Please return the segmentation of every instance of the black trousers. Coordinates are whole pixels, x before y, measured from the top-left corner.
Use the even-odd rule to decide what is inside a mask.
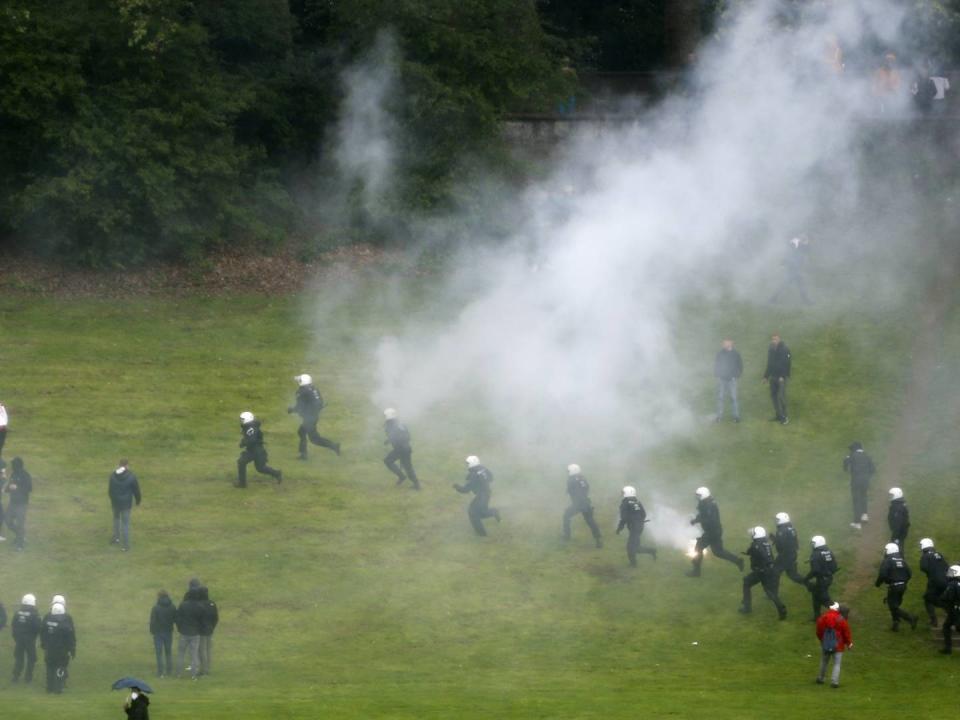
[[[254,463],[256,469],[259,473],[268,475],[276,479],[280,477],[281,473],[267,465],[268,453],[262,445],[252,449],[243,449],[237,462],[238,472],[238,485],[242,487],[246,487],[246,470],[247,466],[250,462]]]
[[[911,614],[901,609],[903,597],[907,588],[906,583],[896,583],[888,586],[886,601],[887,606],[891,616],[893,627],[898,627],[901,619],[911,623],[916,619]]]
[[[851,489],[853,516],[853,523],[861,523],[861,517],[868,512],[867,506],[868,502],[867,497],[867,493],[869,485],[869,481],[864,481],[853,479],[851,482]]]
[[[5,444],[7,433],[7,428],[2,428],[0,431],[0,455],[2,455],[2,451]]]
[[[398,484],[409,478],[415,487],[419,487],[419,481],[412,464],[412,449],[408,448],[404,449],[393,448],[384,459],[384,464],[398,479]],[[399,460],[400,466],[397,465]]]
[[[941,597],[946,588],[928,584],[926,590],[923,596],[926,611],[927,611],[931,624],[937,624],[937,619],[935,609],[944,607]]]
[[[814,620],[818,618],[822,608],[828,608],[832,602],[830,596],[829,589],[832,583],[832,577],[816,576],[806,584],[811,596],[813,615]]]
[[[577,514],[582,514],[584,519],[590,530],[594,539],[597,540],[601,539],[600,531],[595,521],[592,506],[588,504],[575,503],[566,509],[563,516],[563,533],[565,538],[569,539],[571,536],[571,521]]]
[[[789,559],[778,556],[774,566],[778,574],[786,574],[789,579],[798,584],[805,584],[804,577],[798,571],[796,558]]]
[[[67,668],[69,660],[69,656],[57,657],[46,656],[45,660],[46,668],[46,692],[59,694],[62,692],[67,674]]]
[[[468,508],[468,516],[476,534],[480,536],[486,536],[487,533],[483,524],[482,520],[491,517],[495,517],[499,522],[499,511],[495,508],[490,508],[488,504],[489,500],[476,497],[471,502]]]
[[[338,452],[338,444],[319,435],[317,428],[317,420],[308,420],[304,419],[298,429],[299,443],[299,452],[301,456],[306,456],[307,450],[307,441],[308,437],[312,444],[327,448]]]
[[[779,597],[779,571],[772,565],[769,569],[753,570],[743,578],[743,596],[742,603],[745,610],[749,612],[752,608],[751,590],[756,584],[761,584],[765,593],[781,615],[785,613],[786,609]]]
[[[778,377],[769,377],[769,387],[771,398],[775,413],[776,418],[782,421],[787,417],[787,388],[788,378],[784,378],[781,382]]]
[[[23,673],[26,682],[31,682],[37,658],[36,645],[36,638],[29,640],[15,640],[14,655],[15,662],[13,672],[13,677],[16,682]]]
[[[891,529],[891,537],[890,541],[897,544],[902,552],[905,546],[905,542],[909,531],[909,527],[902,529]]]
[[[631,566],[637,566],[636,558],[637,554],[647,554],[652,556],[656,556],[656,551],[652,548],[642,547],[640,543],[643,531],[642,528],[638,529],[628,528],[628,536],[626,548],[628,559]]]
[[[948,611],[943,627],[944,645],[945,651],[952,652],[952,636],[953,628],[960,624],[960,613],[952,611]]]
[[[710,549],[717,557],[728,561],[739,566],[740,560],[736,555],[725,550],[722,541],[722,537],[715,537],[703,535],[697,540],[695,548],[696,553],[692,561],[695,574],[699,574],[703,558],[703,553],[706,549]]]

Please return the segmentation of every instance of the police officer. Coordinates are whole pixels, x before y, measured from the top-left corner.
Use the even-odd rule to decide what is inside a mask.
[[[809,561],[810,569],[808,573],[804,578],[804,582],[811,595],[813,613],[811,618],[814,622],[818,619],[821,607],[829,607],[832,603],[830,597],[829,590],[834,575],[838,569],[837,563],[823,536],[817,535],[812,537],[811,542],[812,549]]]
[[[849,473],[851,477],[851,490],[853,513],[853,519],[850,526],[856,529],[862,529],[862,523],[869,522],[867,496],[870,481],[876,470],[874,463],[859,441],[854,441],[849,447],[850,453],[844,458],[843,465],[844,471]]]
[[[396,410],[388,407],[384,412],[385,421],[384,428],[387,438],[384,444],[389,444],[393,447],[384,459],[384,464],[397,478],[397,485],[401,485],[406,479],[410,479],[414,490],[420,490],[420,484],[412,464],[412,451],[410,434],[406,426],[398,420]],[[403,469],[397,465],[398,460]]]
[[[656,560],[656,549],[641,547],[640,542],[646,520],[646,514],[645,509],[637,497],[636,489],[631,486],[625,486],[622,491],[623,497],[620,506],[620,517],[616,533],[618,534],[626,527],[628,531],[628,538],[626,548],[629,562],[632,567],[636,567],[636,554],[650,554]]]
[[[237,461],[238,473],[238,480],[234,487],[246,488],[246,468],[249,463],[253,462],[258,472],[273,477],[278,483],[282,482],[282,472],[267,466],[268,454],[264,446],[264,438],[261,428],[261,422],[249,411],[240,414],[242,437],[240,443],[242,451]]]
[[[947,610],[947,614],[943,627],[944,643],[944,648],[939,651],[944,654],[952,654],[952,632],[954,628],[960,626],[960,565],[953,565],[948,568],[947,575],[947,587],[940,599],[943,607]]]
[[[739,613],[750,614],[752,610],[751,588],[757,584],[761,584],[767,596],[777,609],[780,620],[785,620],[788,612],[778,596],[779,584],[779,572],[776,568],[772,543],[767,537],[766,530],[758,525],[750,530],[752,541],[745,553],[750,559],[751,572],[746,575],[743,580],[743,598]]]
[[[76,647],[75,629],[72,620],[65,615],[65,605],[58,602],[53,604],[50,613],[45,616],[42,623],[41,644],[45,652],[46,676],[46,689],[48,693],[61,694],[67,674],[67,669],[70,659],[75,657]]]
[[[891,630],[895,632],[899,631],[899,623],[901,619],[906,620],[913,628],[917,627],[918,617],[901,609],[902,601],[909,581],[912,575],[911,570],[902,556],[899,546],[894,541],[885,545],[885,557],[881,564],[875,586],[878,587],[882,584],[887,584],[888,588],[885,602],[891,615],[892,621]]]
[[[489,507],[491,492],[490,485],[494,479],[491,472],[481,464],[477,456],[471,455],[465,461],[468,470],[465,485],[453,484],[454,489],[461,494],[473,493],[475,497],[468,507],[468,516],[477,536],[487,536],[482,520],[492,516],[499,524],[501,517],[498,509]]]
[[[786,512],[776,513],[776,530],[773,540],[777,553],[775,564],[779,579],[780,574],[785,573],[789,579],[799,584],[804,584],[804,578],[798,571],[797,566],[798,550],[799,546],[797,532]]]
[[[888,523],[891,534],[891,542],[896,543],[902,551],[910,526],[909,510],[905,502],[902,489],[897,487],[889,489],[890,503],[888,513]]]
[[[698,501],[696,517],[691,520],[691,525],[700,524],[703,531],[702,536],[696,540],[695,553],[692,562],[693,568],[685,574],[690,577],[700,577],[704,550],[709,549],[718,557],[735,563],[742,572],[744,565],[744,561],[724,549],[722,539],[723,532],[718,507],[708,488],[700,487],[695,492]]]
[[[314,385],[311,376],[306,373],[293,377],[298,386],[295,398],[295,405],[288,407],[288,414],[297,413],[301,418],[301,424],[298,429],[299,443],[299,457],[302,461],[307,459],[307,437],[313,444],[333,450],[339,457],[340,453],[340,444],[327,439],[319,435],[316,427],[318,422],[320,413],[325,406],[322,396]]]
[[[566,540],[571,539],[571,519],[578,514],[582,514],[585,521],[590,529],[597,548],[603,547],[600,531],[594,519],[592,503],[589,498],[589,485],[578,464],[570,464],[567,468],[568,473],[567,492],[571,500],[571,504],[565,511],[563,517],[563,535]]]
[[[29,593],[23,596],[19,609],[13,613],[11,625],[12,633],[15,645],[14,650],[14,667],[12,677],[12,683],[18,683],[22,673],[25,683],[31,683],[37,658],[36,647],[37,638],[42,626],[41,619],[36,608],[37,601],[35,595]]]
[[[938,626],[935,608],[943,606],[941,598],[947,587],[947,572],[949,564],[944,557],[934,546],[933,540],[929,538],[923,538],[920,542],[921,553],[920,568],[927,578],[927,585],[923,597],[926,610],[928,614],[931,628]]]

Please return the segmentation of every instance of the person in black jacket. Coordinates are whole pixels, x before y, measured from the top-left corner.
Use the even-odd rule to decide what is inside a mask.
[[[854,441],[849,447],[850,453],[844,458],[843,465],[844,471],[850,473],[851,479],[851,491],[853,510],[853,519],[850,525],[857,530],[862,529],[862,523],[869,522],[868,509],[868,490],[871,479],[877,470],[871,458],[864,450],[862,444],[858,441]]]
[[[768,351],[767,364],[763,378],[769,385],[771,398],[776,416],[771,420],[776,420],[785,425],[789,422],[787,411],[787,384],[791,374],[792,357],[789,350],[778,334],[773,334]]]
[[[704,550],[709,549],[718,557],[734,564],[742,571],[744,566],[744,561],[723,548],[722,537],[723,531],[718,507],[708,488],[700,486],[695,493],[698,499],[697,514],[691,521],[691,525],[700,524],[703,532],[696,542],[694,556],[692,560],[693,567],[686,575],[690,577],[699,577],[701,573],[701,568]]]
[[[307,459],[307,438],[313,444],[333,450],[339,457],[340,453],[340,444],[327,439],[319,435],[317,428],[320,413],[325,406],[322,396],[314,385],[311,376],[306,373],[293,377],[298,386],[295,398],[295,405],[288,407],[288,414],[297,413],[301,418],[301,423],[298,429],[299,443],[299,457],[302,461]]]
[[[939,652],[946,654],[952,654],[952,635],[953,629],[960,626],[960,565],[953,565],[948,568],[947,575],[947,587],[941,596],[940,600],[947,613],[943,625],[944,647]]]
[[[491,492],[490,485],[493,479],[492,473],[481,464],[478,457],[471,455],[466,458],[466,463],[468,470],[465,485],[453,484],[454,489],[461,494],[473,493],[475,497],[471,502],[468,508],[468,516],[476,534],[480,536],[487,536],[482,520],[489,517],[494,517],[499,524],[501,517],[498,509],[489,507]]]
[[[803,268],[805,264],[809,246],[809,239],[804,233],[790,239],[787,244],[783,265],[785,272],[785,276],[783,284],[771,297],[769,301],[772,304],[779,304],[783,296],[791,287],[795,287],[804,305],[809,305],[813,303],[808,295],[803,275]]]
[[[12,682],[17,683],[23,674],[25,683],[31,683],[37,659],[36,644],[42,625],[41,619],[36,607],[37,603],[35,595],[29,593],[23,596],[20,608],[12,614],[11,628],[14,644],[14,665],[12,677]]]
[[[268,464],[268,454],[264,445],[264,439],[260,421],[250,412],[246,411],[240,414],[242,437],[240,443],[241,453],[237,461],[238,475],[238,480],[234,487],[247,488],[246,470],[248,463],[253,462],[257,471],[275,479],[277,483],[282,482],[282,471],[271,468]]]
[[[202,603],[199,599],[199,586],[188,588],[176,614],[176,625],[179,633],[178,652],[178,667],[177,676],[179,677],[184,670],[189,670],[192,679],[196,680],[199,676],[200,668],[199,650],[204,608]],[[189,650],[190,656],[190,666],[184,666],[185,655]]]
[[[739,612],[746,614],[752,613],[752,603],[751,590],[754,585],[761,584],[767,596],[775,606],[780,620],[785,620],[787,616],[787,611],[778,594],[779,588],[779,573],[775,564],[773,545],[767,537],[766,530],[758,525],[750,530],[752,542],[744,554],[750,558],[751,570],[743,579],[743,591],[742,602]]]
[[[207,586],[202,586],[197,589],[197,598],[201,604],[201,609],[199,635],[199,651],[198,649],[200,667],[199,675],[207,675],[211,672],[212,658],[212,636],[219,620],[218,606],[209,597],[209,592]]]
[[[937,627],[938,623],[935,608],[942,607],[941,598],[947,587],[947,572],[949,564],[942,554],[935,548],[933,540],[929,538],[923,538],[920,542],[921,553],[920,568],[927,578],[927,585],[923,598],[931,627]]]
[[[177,611],[177,609],[166,590],[160,590],[157,595],[157,601],[151,610],[149,628],[154,641],[157,669],[157,675],[161,677],[172,674],[172,640]]]
[[[809,561],[810,570],[803,580],[811,595],[813,613],[811,619],[815,622],[818,618],[822,607],[827,608],[832,604],[829,591],[834,576],[838,569],[836,561],[823,536],[818,535],[811,538],[812,549]]]
[[[67,670],[70,659],[75,658],[76,650],[76,640],[75,627],[71,618],[65,614],[65,606],[59,602],[53,604],[50,613],[43,617],[41,635],[41,644],[45,652],[46,676],[46,689],[48,693],[61,694],[67,675]]]
[[[397,478],[396,485],[401,485],[405,480],[410,479],[414,490],[420,490],[420,484],[412,464],[412,451],[410,434],[406,426],[398,420],[396,410],[388,407],[384,412],[385,421],[384,428],[387,437],[383,444],[390,444],[392,448],[383,461],[385,465]],[[398,460],[402,466],[402,470],[397,464]]]
[[[616,531],[618,535],[624,528],[628,528],[628,538],[626,547],[628,560],[632,568],[637,566],[636,554],[650,554],[656,561],[657,553],[656,548],[645,548],[640,545],[642,535],[646,521],[646,510],[638,499],[636,489],[631,486],[625,486],[622,491],[623,496],[620,506],[620,518]]]
[[[742,359],[738,351],[734,349],[734,342],[728,338],[722,341],[722,349],[715,355],[714,375],[717,379],[715,422],[719,422],[723,419],[725,395],[729,395],[731,400],[734,423],[740,423],[740,412],[737,393],[737,385],[743,369]]]
[[[568,473],[567,492],[571,500],[571,504],[565,511],[563,517],[563,536],[567,541],[571,538],[571,519],[578,514],[582,515],[592,534],[597,548],[603,547],[600,531],[594,519],[592,504],[589,497],[589,484],[582,474],[580,466],[576,464],[570,464],[567,468]]]
[[[896,487],[889,490],[890,502],[888,513],[888,523],[891,535],[891,542],[896,543],[902,551],[910,526],[909,510],[905,502],[902,489]]]
[[[113,534],[111,543],[121,543],[122,551],[128,551],[130,547],[129,537],[132,506],[135,500],[137,506],[141,505],[141,492],[137,478],[129,468],[127,459],[122,459],[117,468],[109,477],[108,494],[111,502],[113,514]]]
[[[130,695],[124,705],[125,712],[129,720],[149,720],[149,706],[150,702],[145,693],[142,692],[140,688],[132,687]]]
[[[895,632],[899,630],[900,619],[906,620],[913,628],[917,627],[918,617],[901,609],[902,601],[912,574],[911,570],[902,556],[899,546],[895,543],[891,542],[885,545],[885,557],[881,564],[875,584],[876,588],[883,584],[887,584],[888,588],[885,602],[891,615],[892,621],[891,630]]]
[[[775,564],[778,576],[785,573],[789,579],[799,584],[805,584],[804,577],[799,573],[797,568],[799,544],[796,530],[786,512],[776,513],[776,530],[773,541],[777,551],[777,556]]]
[[[7,513],[7,525],[15,534],[14,549],[20,551],[24,550],[25,538],[26,514],[30,495],[33,488],[31,475],[25,470],[22,458],[14,457],[11,464],[12,474],[4,490],[10,497]]]

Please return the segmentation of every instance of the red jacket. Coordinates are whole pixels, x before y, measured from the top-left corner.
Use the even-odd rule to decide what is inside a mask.
[[[842,652],[852,644],[852,637],[850,628],[846,619],[836,610],[829,610],[818,618],[816,625],[816,634],[818,639],[822,641],[824,633],[827,628],[834,627],[837,637],[837,643],[836,652]]]

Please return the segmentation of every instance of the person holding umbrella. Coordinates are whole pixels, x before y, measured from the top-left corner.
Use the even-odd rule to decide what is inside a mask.
[[[116,690],[129,688],[131,692],[124,704],[124,710],[127,716],[131,720],[149,720],[149,706],[150,702],[145,693],[151,693],[152,689],[144,682],[132,677],[124,677],[114,683],[112,689]]]

